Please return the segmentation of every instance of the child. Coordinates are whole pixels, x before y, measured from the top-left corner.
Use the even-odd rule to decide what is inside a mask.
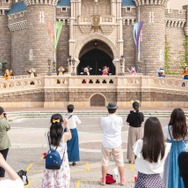
[[[53,114],[51,118],[51,124],[50,131],[49,131],[46,136],[47,137],[47,141],[49,136],[49,142],[48,140],[47,143],[49,149],[49,144],[50,144],[52,149],[56,149],[57,147],[57,150],[62,158],[63,161],[60,169],[58,170],[51,170],[45,169],[44,172],[42,182],[42,188],[56,188],[60,187],[62,188],[66,188],[70,187],[70,170],[68,161],[67,150],[67,141],[71,139],[72,138],[71,133],[66,120],[63,121],[63,119],[61,115],[59,114]],[[67,131],[67,132],[64,133],[64,129],[62,125],[62,123],[63,123]]]
[[[138,140],[133,147],[133,151],[137,157],[135,163],[135,167],[138,171],[138,177],[134,188],[145,188],[149,187],[154,188],[164,188],[164,184],[162,179],[160,175],[163,171],[164,163],[168,153],[169,153],[170,149],[170,143],[165,145],[163,135],[162,128],[159,120],[155,117],[149,117],[146,121],[144,127],[144,134],[143,139]]]
[[[164,133],[164,136],[167,141],[168,142],[172,144],[169,158],[168,163],[166,162],[165,166],[166,166],[164,174],[165,186],[167,188],[184,188],[183,181],[181,177],[180,178],[180,173],[178,165],[178,158],[179,154],[183,151],[185,151],[185,145],[187,134],[186,116],[185,115],[182,109],[178,108],[175,108],[171,114],[171,118],[169,124],[163,129]]]

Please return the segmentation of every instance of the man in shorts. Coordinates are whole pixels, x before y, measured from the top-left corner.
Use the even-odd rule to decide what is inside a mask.
[[[115,113],[118,107],[117,106],[115,102],[109,102],[108,107],[107,105],[108,113],[110,113],[106,116],[101,118],[100,123],[100,128],[101,126],[103,132],[102,151],[101,150],[102,156],[102,176],[100,184],[104,186],[106,183],[106,176],[108,168],[108,163],[110,159],[111,154],[112,155],[118,169],[120,177],[120,185],[124,186],[125,184],[124,171],[124,164],[122,148],[122,143],[121,132],[123,125],[123,121],[122,117],[117,116]]]

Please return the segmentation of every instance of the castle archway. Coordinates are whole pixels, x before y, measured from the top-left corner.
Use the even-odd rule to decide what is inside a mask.
[[[88,42],[82,49],[79,56],[80,63],[79,64],[77,67],[77,74],[82,76],[84,67],[89,67],[90,69],[90,75],[101,75],[104,67],[105,66],[109,67],[109,74],[111,75],[115,75],[115,67],[113,63],[114,56],[112,51],[110,47],[105,43],[99,40],[93,40],[89,42]]]

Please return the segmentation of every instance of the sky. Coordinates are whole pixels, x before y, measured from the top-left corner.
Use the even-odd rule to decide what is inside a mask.
[[[183,4],[184,5],[188,5],[188,0],[169,0],[168,5],[167,3],[167,8],[170,9],[182,9]]]

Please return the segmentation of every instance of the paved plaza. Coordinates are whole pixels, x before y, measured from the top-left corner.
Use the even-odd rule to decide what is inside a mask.
[[[10,118],[11,130],[9,131],[9,135],[11,140],[12,146],[10,149],[8,157],[8,161],[15,170],[25,169],[28,171],[28,175],[30,183],[26,188],[39,188],[41,184],[41,180],[42,174],[44,167],[44,162],[41,158],[41,154],[46,151],[46,142],[44,134],[48,129],[50,125],[50,118],[20,118],[14,120]],[[102,138],[102,133],[99,127],[99,119],[101,118],[90,115],[85,117],[80,117],[82,124],[78,126],[79,135],[80,143],[80,149],[81,161],[75,166],[70,165],[71,171],[71,188],[83,188],[102,187],[98,184],[101,177],[100,151]],[[122,133],[123,143],[124,156],[125,162],[125,176],[127,183],[125,187],[130,188],[134,186],[134,176],[138,173],[134,168],[134,166],[129,164],[126,158],[126,151],[128,128],[126,123]],[[169,117],[159,117],[159,118],[164,126],[168,123]],[[112,160],[109,167],[109,173],[113,173],[115,166]],[[105,187],[123,187],[118,184],[120,180],[117,180],[117,183],[112,185],[108,185]]]

